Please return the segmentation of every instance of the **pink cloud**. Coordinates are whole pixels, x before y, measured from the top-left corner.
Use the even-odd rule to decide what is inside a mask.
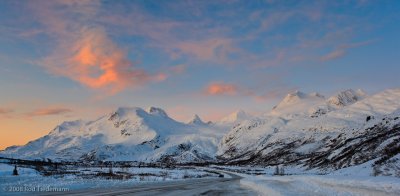
[[[270,86],[268,90],[264,90],[270,85],[267,83],[260,86],[263,90],[257,89],[259,90],[254,89],[232,84],[220,82],[213,82],[207,85],[203,91],[205,95],[212,96],[234,96],[249,97],[253,99],[258,102],[264,102],[269,100],[281,98],[288,93],[298,89],[297,87],[288,86],[284,84],[278,84],[278,89],[277,86],[271,87]],[[269,83],[271,84],[275,81],[271,81]],[[267,82],[266,80],[262,82]]]
[[[6,115],[14,112],[14,110],[7,108],[0,108],[0,115]]]
[[[238,91],[238,87],[236,85],[223,83],[219,82],[215,82],[208,85],[205,90],[205,93],[209,95],[236,95]]]
[[[38,109],[26,114],[26,115],[30,117],[31,116],[41,116],[54,115],[58,115],[62,114],[71,113],[72,111],[71,109],[59,107],[51,107],[49,108],[42,108]]]
[[[92,29],[85,29],[79,32],[80,36],[78,39],[74,40],[72,44],[66,45],[51,56],[46,58],[43,62],[45,67],[52,73],[56,75],[67,77],[80,83],[90,88],[107,90],[113,94],[121,91],[129,87],[133,87],[142,85],[150,81],[161,81],[166,79],[166,75],[161,73],[155,75],[151,75],[140,69],[136,68],[132,62],[126,57],[126,53],[115,44],[107,36],[101,28],[96,28]]]
[[[166,73],[151,74],[137,67],[127,56],[126,51],[118,46],[108,35],[102,26],[98,25],[89,25],[88,21],[96,21],[99,10],[100,2],[86,1],[66,1],[54,2],[52,1],[43,3],[41,6],[34,5],[30,5],[37,15],[39,20],[46,28],[46,33],[54,37],[58,44],[58,46],[53,53],[39,62],[44,67],[52,74],[69,78],[89,88],[102,90],[110,94],[114,94],[129,88],[141,86],[153,81],[153,82],[164,81],[167,77]],[[77,20],[71,19],[69,14],[76,14],[80,18]],[[56,11],[59,6],[68,7],[60,12]]]
[[[0,119],[5,118],[14,118],[15,116],[15,110],[7,107],[2,107],[4,108],[0,108]]]

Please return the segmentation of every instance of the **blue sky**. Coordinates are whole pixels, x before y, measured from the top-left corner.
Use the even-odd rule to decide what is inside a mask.
[[[31,138],[41,136],[61,121],[83,118],[92,118],[105,113],[118,106],[163,107],[171,116],[183,121],[197,113],[206,120],[215,120],[239,108],[255,113],[266,112],[290,91],[320,92],[328,96],[338,91],[350,88],[363,89],[371,94],[388,88],[399,88],[400,82],[397,75],[400,71],[399,61],[400,41],[400,1],[272,1],[134,1],[0,1],[0,118],[4,125],[0,125],[0,133],[4,136],[11,132],[29,133]],[[28,137],[16,143],[30,139]]]

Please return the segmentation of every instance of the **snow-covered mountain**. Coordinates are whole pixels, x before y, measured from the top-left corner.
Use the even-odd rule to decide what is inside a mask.
[[[351,90],[344,91],[326,100],[320,95],[316,93],[308,94],[297,92],[288,95],[266,116],[246,121],[235,127],[227,134],[222,139],[219,147],[218,156],[227,163],[244,164],[261,164],[265,165],[288,164],[304,165],[308,167],[331,168],[337,169],[363,163],[375,159],[381,164],[391,160],[394,156],[400,152],[400,89],[393,89],[384,91],[369,97]],[[314,112],[316,107],[321,109],[318,115]],[[332,103],[341,107],[331,107]],[[331,100],[340,100],[338,102]]]
[[[318,93],[305,93],[298,91],[290,93],[271,110],[259,116],[252,116],[240,110],[214,123],[204,123],[197,114],[187,123],[181,123],[169,117],[165,111],[159,108],[151,107],[145,111],[140,108],[120,108],[93,121],[75,121],[62,123],[45,136],[22,146],[14,146],[0,152],[0,156],[30,159],[45,158],[69,160],[123,160],[153,162],[159,161],[184,163],[189,162],[205,162],[210,161],[231,164],[256,164],[265,165],[288,164],[305,166],[309,168],[336,169],[347,167],[373,161],[372,167],[380,169],[397,168],[396,172],[400,172],[400,162],[399,158],[400,146],[400,89],[391,89],[369,96],[362,91],[346,90],[338,93],[328,98]]]
[[[314,109],[315,110],[322,109],[327,110],[327,107],[325,97],[321,95],[318,93],[312,93],[308,94],[298,91],[297,91],[293,93],[289,93],[278,105],[273,108],[269,115],[274,116],[287,116],[287,117],[300,114],[312,113]]]
[[[366,97],[366,93],[363,90],[359,89],[357,91],[351,90],[353,89],[349,89],[344,91],[338,93],[338,94],[333,96],[328,99],[328,104],[331,106],[338,107],[342,107],[353,104],[354,103]]]
[[[132,108],[119,108],[115,111],[94,121],[86,122],[81,121],[65,122],[55,128],[46,136],[30,142],[24,146],[8,148],[0,153],[1,156],[35,159],[38,158],[45,158],[69,160],[75,160],[79,159],[88,160],[131,160],[153,162],[168,159],[168,161],[187,162],[194,162],[209,161],[214,159],[217,148],[217,144],[223,133],[217,128],[197,120],[191,124],[186,124],[178,122],[169,117],[166,112],[159,108],[151,107],[146,111],[140,108],[134,107]]]
[[[195,114],[192,119],[188,122],[188,124],[195,125],[204,125],[208,123],[206,123],[196,114]]]
[[[253,118],[253,116],[249,114],[242,110],[239,110],[232,113],[225,117],[224,117],[216,122],[215,123],[215,124],[224,126],[228,126],[230,127],[234,125],[243,121],[248,120]]]

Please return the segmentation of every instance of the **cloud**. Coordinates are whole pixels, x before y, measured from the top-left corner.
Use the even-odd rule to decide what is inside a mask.
[[[40,12],[39,17],[40,21],[45,25],[47,29],[46,33],[55,39],[57,46],[53,53],[38,62],[54,75],[66,77],[75,81],[89,88],[101,90],[111,94],[117,93],[128,88],[136,87],[144,85],[150,82],[162,81],[166,79],[167,75],[163,73],[151,74],[142,69],[138,68],[127,56],[127,52],[116,44],[109,36],[103,26],[95,22],[101,4],[90,1],[70,1],[66,2],[45,3],[45,8],[40,8],[34,7],[36,12]],[[59,12],[54,11],[59,7],[65,7]],[[78,18],[71,17],[74,13]]]
[[[31,116],[40,116],[55,115],[66,114],[72,112],[72,110],[67,108],[57,107],[51,107],[49,108],[41,108],[28,113],[26,115],[30,117]]]
[[[295,87],[286,85],[282,85],[271,87],[267,89],[264,87],[269,85],[267,84],[262,85],[264,90],[258,89],[249,88],[238,85],[220,82],[213,82],[207,85],[203,91],[205,95],[212,96],[234,96],[249,97],[253,99],[258,102],[263,102],[274,99],[278,99],[284,97],[288,92],[292,92],[298,89],[298,87]]]
[[[236,95],[238,92],[238,88],[236,85],[223,83],[221,82],[215,82],[210,84],[206,87],[205,92],[208,95]]]
[[[8,114],[12,112],[13,112],[13,110],[4,108],[0,108],[0,114]]]
[[[0,108],[0,116],[4,116],[5,117],[10,118],[12,113],[14,113],[14,110],[13,110],[9,108]]]
[[[339,50],[335,50],[321,57],[322,62],[323,61],[327,61],[339,58],[345,55],[345,53],[346,53],[344,49],[337,49]]]
[[[177,74],[181,74],[185,72],[187,68],[187,65],[183,64],[178,64],[180,65],[177,65],[170,67],[170,69],[173,73]]]
[[[377,40],[373,39],[371,40],[367,40],[367,41],[351,43],[343,44],[339,45],[336,49],[325,55],[320,58],[321,61],[327,61],[336,59],[346,55],[346,53],[347,49],[359,47],[366,45],[367,45]]]
[[[230,53],[237,51],[238,49],[234,48],[232,40],[225,38],[210,38],[205,40],[197,41],[186,41],[178,43],[172,47],[177,48],[178,54],[183,55],[189,55],[201,60],[225,60]]]
[[[161,81],[166,79],[166,74],[161,74],[151,75],[143,70],[136,68],[132,62],[126,57],[126,53],[115,44],[112,40],[108,38],[104,31],[100,28],[92,28],[88,29],[84,29],[78,34],[82,35],[70,45],[66,47],[64,51],[59,51],[44,60],[44,65],[51,73],[62,76],[67,77],[93,89],[105,89],[112,93],[117,93],[129,87],[133,87],[142,85],[150,81]]]

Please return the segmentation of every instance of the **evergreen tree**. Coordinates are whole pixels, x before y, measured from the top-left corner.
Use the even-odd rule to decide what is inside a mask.
[[[279,175],[280,174],[280,170],[278,164],[275,168],[274,176],[275,175]]]
[[[13,171],[13,175],[16,175],[14,176],[19,175],[18,173],[17,166],[16,164]]]

